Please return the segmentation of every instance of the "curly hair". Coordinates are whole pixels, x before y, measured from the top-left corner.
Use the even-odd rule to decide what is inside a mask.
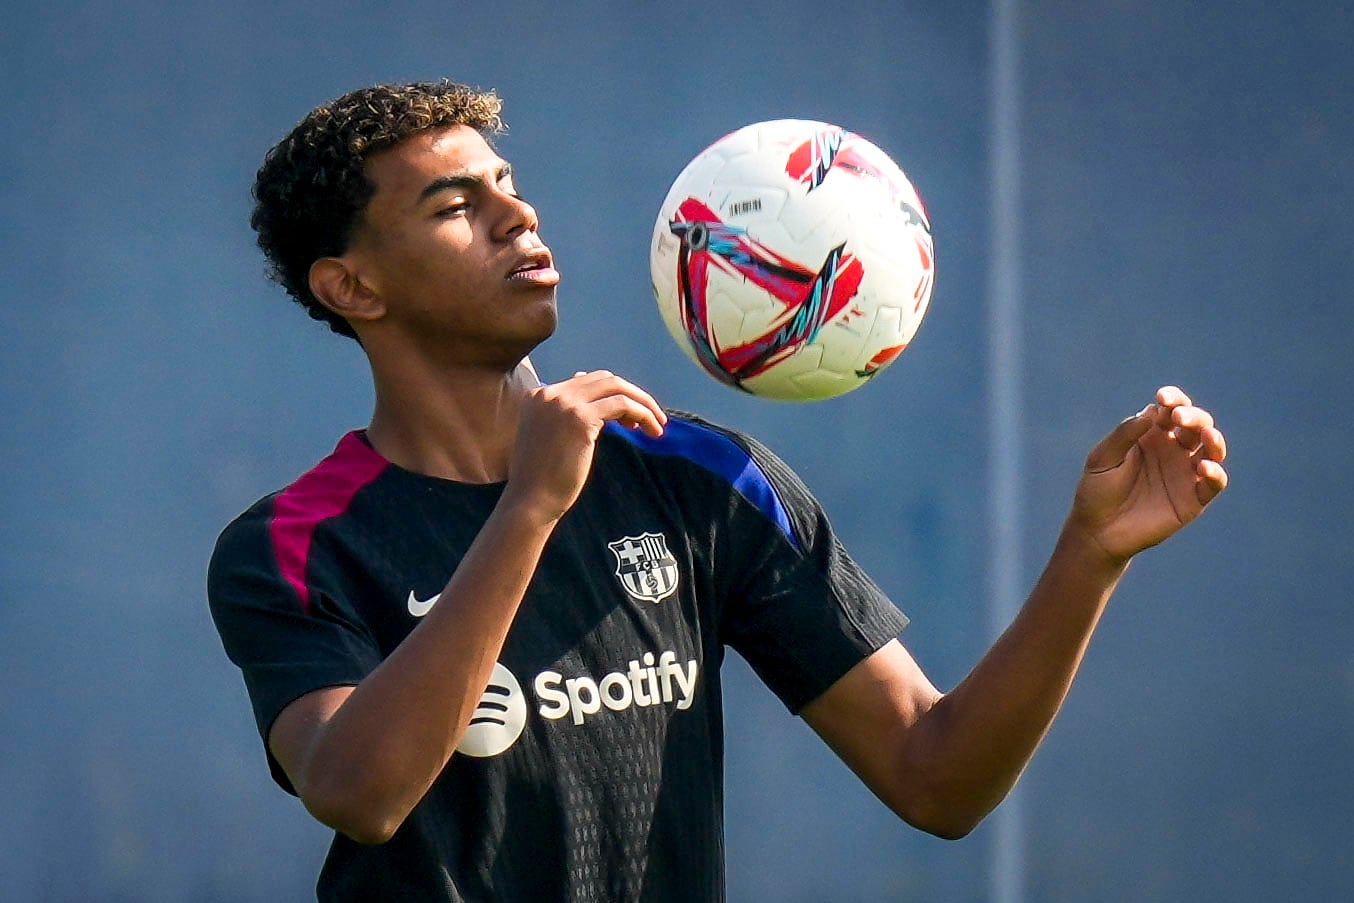
[[[467,125],[487,137],[505,130],[500,116],[501,100],[495,93],[446,81],[380,85],[356,90],[313,110],[281,141],[267,153],[253,185],[254,208],[250,221],[268,263],[268,276],[283,287],[315,319],[327,322],[333,331],[356,339],[356,334],[345,319],[326,308],[310,291],[308,276],[311,265],[321,257],[341,255],[346,250],[355,227],[376,189],[363,171],[366,158],[419,132],[455,125]]]

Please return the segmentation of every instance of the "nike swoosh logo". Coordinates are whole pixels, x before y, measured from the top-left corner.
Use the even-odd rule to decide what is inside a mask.
[[[421,618],[427,614],[440,598],[440,593],[432,596],[425,601],[418,600],[414,592],[410,591],[407,601],[408,610],[411,615],[416,618]]]

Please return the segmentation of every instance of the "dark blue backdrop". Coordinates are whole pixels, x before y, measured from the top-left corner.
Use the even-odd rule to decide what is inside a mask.
[[[646,3],[247,3],[55,3],[8,10],[0,40],[0,158],[6,430],[0,431],[0,716],[0,876],[11,900],[295,900],[309,896],[327,834],[269,782],[238,675],[223,657],[206,612],[202,574],[217,530],[247,503],[295,477],[369,412],[368,378],[359,350],[306,319],[263,275],[247,226],[249,182],[264,150],[314,104],[368,81],[448,76],[502,91],[512,131],[503,141],[565,274],[560,333],[535,357],[547,378],[602,365],[631,376],[663,400],[753,432],[779,450],[815,488],[852,551],[915,619],[904,639],[938,684],[955,684],[985,649],[986,461],[997,454],[985,430],[989,49],[984,5],[849,1],[711,6]],[[1347,855],[1354,816],[1354,616],[1349,603],[1354,485],[1346,474],[1354,391],[1348,346],[1354,239],[1354,19],[1345,3],[1024,3],[1021,26],[1023,207],[1026,561],[1043,561],[1088,445],[1165,381],[1179,382],[1215,409],[1232,442],[1233,489],[1197,527],[1133,565],[1062,716],[1024,780],[1030,900],[1334,900],[1354,893]],[[840,401],[805,407],[749,401],[714,385],[677,354],[652,308],[645,261],[651,221],[673,175],[703,145],[740,124],[787,115],[836,121],[872,138],[900,159],[926,196],[937,235],[939,285],[918,342],[875,384]],[[728,666],[729,887],[732,900],[984,900],[990,826],[954,845],[899,825],[736,661]]]

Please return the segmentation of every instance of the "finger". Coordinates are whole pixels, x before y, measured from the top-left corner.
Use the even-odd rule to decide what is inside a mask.
[[[589,406],[592,413],[603,420],[614,420],[629,426],[637,426],[653,437],[662,436],[662,425],[653,411],[637,400],[625,394],[614,394],[591,402]]]
[[[1178,387],[1173,385],[1169,385],[1159,388],[1156,394],[1157,402],[1165,407],[1172,408],[1181,405],[1193,405],[1190,397]]]
[[[585,395],[595,399],[620,391],[630,395],[648,405],[665,421],[666,417],[661,407],[651,395],[633,383],[607,370],[597,370],[593,371],[577,371],[569,382],[580,388],[591,389]]]
[[[1206,459],[1221,463],[1225,460],[1227,453],[1225,435],[1214,427],[1201,431],[1200,444],[1194,453],[1201,459]]]
[[[1085,468],[1089,473],[1099,473],[1111,470],[1122,464],[1129,452],[1141,437],[1152,428],[1158,406],[1149,404],[1136,414],[1124,420],[1093,448],[1087,458]]]
[[[579,372],[571,379],[555,384],[553,388],[556,394],[574,398],[584,403],[596,401],[611,395],[622,394],[630,397],[648,408],[654,418],[661,424],[667,422],[668,418],[661,406],[648,392],[607,370],[599,370],[587,372]],[[628,426],[640,425],[636,423],[624,423]]]
[[[594,384],[614,377],[614,374],[608,370],[596,370],[592,371],[576,371],[569,382],[575,382],[580,385],[585,385]]]
[[[607,378],[594,381],[589,381],[584,384],[594,399],[617,393],[626,395],[646,406],[660,423],[666,423],[668,418],[661,406],[648,392],[621,377],[609,373]]]
[[[1179,407],[1192,405],[1192,401],[1182,390],[1175,386],[1165,386],[1158,389],[1156,395],[1157,409],[1154,423],[1163,430],[1169,432],[1174,430],[1173,411]]]
[[[1228,481],[1228,474],[1221,464],[1216,461],[1205,459],[1198,462],[1197,469],[1198,478],[1195,484],[1195,490],[1196,496],[1201,504],[1206,505],[1226,488]]]
[[[1171,413],[1172,422],[1175,426],[1200,431],[1215,426],[1214,418],[1207,410],[1191,405],[1182,405],[1172,408]]]
[[[1181,405],[1170,410],[1170,427],[1168,431],[1168,437],[1190,452],[1196,451],[1201,445],[1203,431],[1214,427],[1213,416],[1206,410],[1190,405]]]

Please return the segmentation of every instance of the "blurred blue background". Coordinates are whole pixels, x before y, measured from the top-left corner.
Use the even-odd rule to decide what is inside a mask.
[[[779,451],[819,494],[848,546],[914,620],[903,639],[938,684],[953,687],[987,647],[988,461],[1007,452],[988,441],[987,346],[991,41],[985,4],[870,2],[693,5],[645,3],[165,3],[10,4],[0,36],[4,342],[0,488],[0,871],[6,900],[269,901],[310,898],[328,834],[270,782],[237,671],[225,659],[205,608],[204,568],[218,529],[256,497],[290,482],[369,415],[368,375],[358,348],[311,321],[263,276],[247,223],[251,180],[264,151],[314,105],[368,82],[448,77],[501,91],[512,130],[501,142],[563,271],[561,330],[535,357],[547,379],[602,365],[630,376],[664,401],[754,433]],[[1354,898],[1354,640],[1351,326],[1354,267],[1354,17],[1347,3],[1045,2],[1020,4],[1022,342],[1023,555],[1031,582],[1055,535],[1086,449],[1162,383],[1178,382],[1215,411],[1230,440],[1233,488],[1198,525],[1135,563],[1109,611],[1063,713],[1022,782],[1025,885],[1031,901],[1330,900]],[[881,379],[847,398],[806,407],[757,402],[716,386],[678,354],[653,310],[645,262],[652,219],[673,176],[704,145],[740,124],[785,116],[832,120],[869,136],[902,162],[928,202],[937,242],[939,284],[915,345]],[[953,845],[902,826],[736,660],[728,666],[728,885],[732,901],[986,901],[992,825]]]

